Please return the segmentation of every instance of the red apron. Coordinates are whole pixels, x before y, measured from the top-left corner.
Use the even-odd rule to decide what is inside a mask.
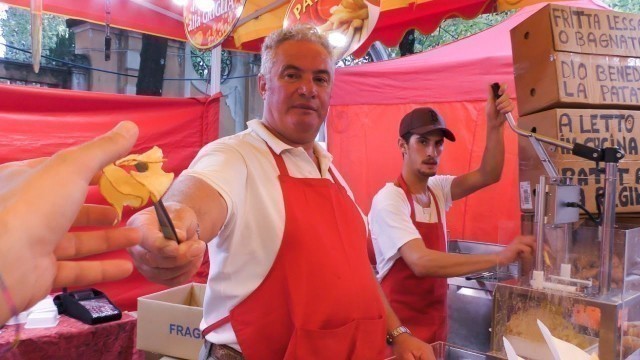
[[[261,284],[244,300],[232,309],[229,316],[209,326],[203,332],[204,336],[230,320],[245,359],[382,359],[384,355],[386,330],[385,311],[367,256],[366,243],[366,231],[361,214],[330,169],[335,184],[328,179],[290,177],[283,158],[270,149],[280,172],[279,178],[285,207],[285,224],[282,242],[271,269]]]
[[[439,341],[446,341],[447,333],[447,293],[448,287],[446,278],[417,277],[401,257],[395,261],[390,270],[381,282],[382,288],[391,306],[403,324],[412,331],[413,335],[428,343]],[[404,192],[411,207],[411,220],[416,227],[426,247],[432,250],[446,252],[446,242],[444,230],[441,219],[439,204],[433,192],[428,188],[431,198],[435,205],[438,218],[438,223],[425,223],[416,221],[413,199],[406,183],[401,174],[396,183]]]

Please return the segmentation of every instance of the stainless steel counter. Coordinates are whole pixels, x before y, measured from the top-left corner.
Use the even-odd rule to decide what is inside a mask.
[[[498,283],[515,281],[519,272],[517,263],[509,266],[495,269],[485,272],[464,276],[448,278],[448,318],[449,322],[448,343],[483,353],[489,352],[491,339],[491,326],[493,307],[493,292]],[[505,247],[500,245],[459,240],[450,240],[448,246],[448,253],[475,254],[485,254],[499,252]],[[462,357],[466,359],[476,359],[474,358]]]
[[[437,360],[501,360],[500,358],[490,355],[467,349],[448,343],[441,342],[437,342],[432,345],[436,359]]]

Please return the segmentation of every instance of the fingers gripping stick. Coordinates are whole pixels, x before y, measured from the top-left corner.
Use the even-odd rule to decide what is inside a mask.
[[[173,223],[161,199],[158,199],[158,202],[154,201],[153,203],[162,233],[165,238],[171,240],[178,241],[178,237]],[[148,170],[148,165],[143,162],[139,162],[134,165],[136,169],[140,172],[144,172]]]

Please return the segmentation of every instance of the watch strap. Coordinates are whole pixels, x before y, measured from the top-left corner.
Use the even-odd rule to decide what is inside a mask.
[[[405,326],[399,326],[387,334],[386,340],[388,344],[392,344],[395,338],[400,335],[406,333],[411,335],[412,334],[410,330]]]

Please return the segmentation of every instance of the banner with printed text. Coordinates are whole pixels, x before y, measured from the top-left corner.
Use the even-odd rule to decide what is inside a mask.
[[[299,23],[311,24],[328,37],[329,41],[334,48],[334,56],[336,60],[349,55],[363,44],[374,28],[380,13],[380,0],[293,0],[290,4],[286,14],[283,26],[287,27]]]
[[[184,6],[183,11],[184,25],[186,34],[189,41],[193,46],[201,50],[208,50],[218,45],[224,41],[234,28],[242,13],[246,0],[188,0]]]

